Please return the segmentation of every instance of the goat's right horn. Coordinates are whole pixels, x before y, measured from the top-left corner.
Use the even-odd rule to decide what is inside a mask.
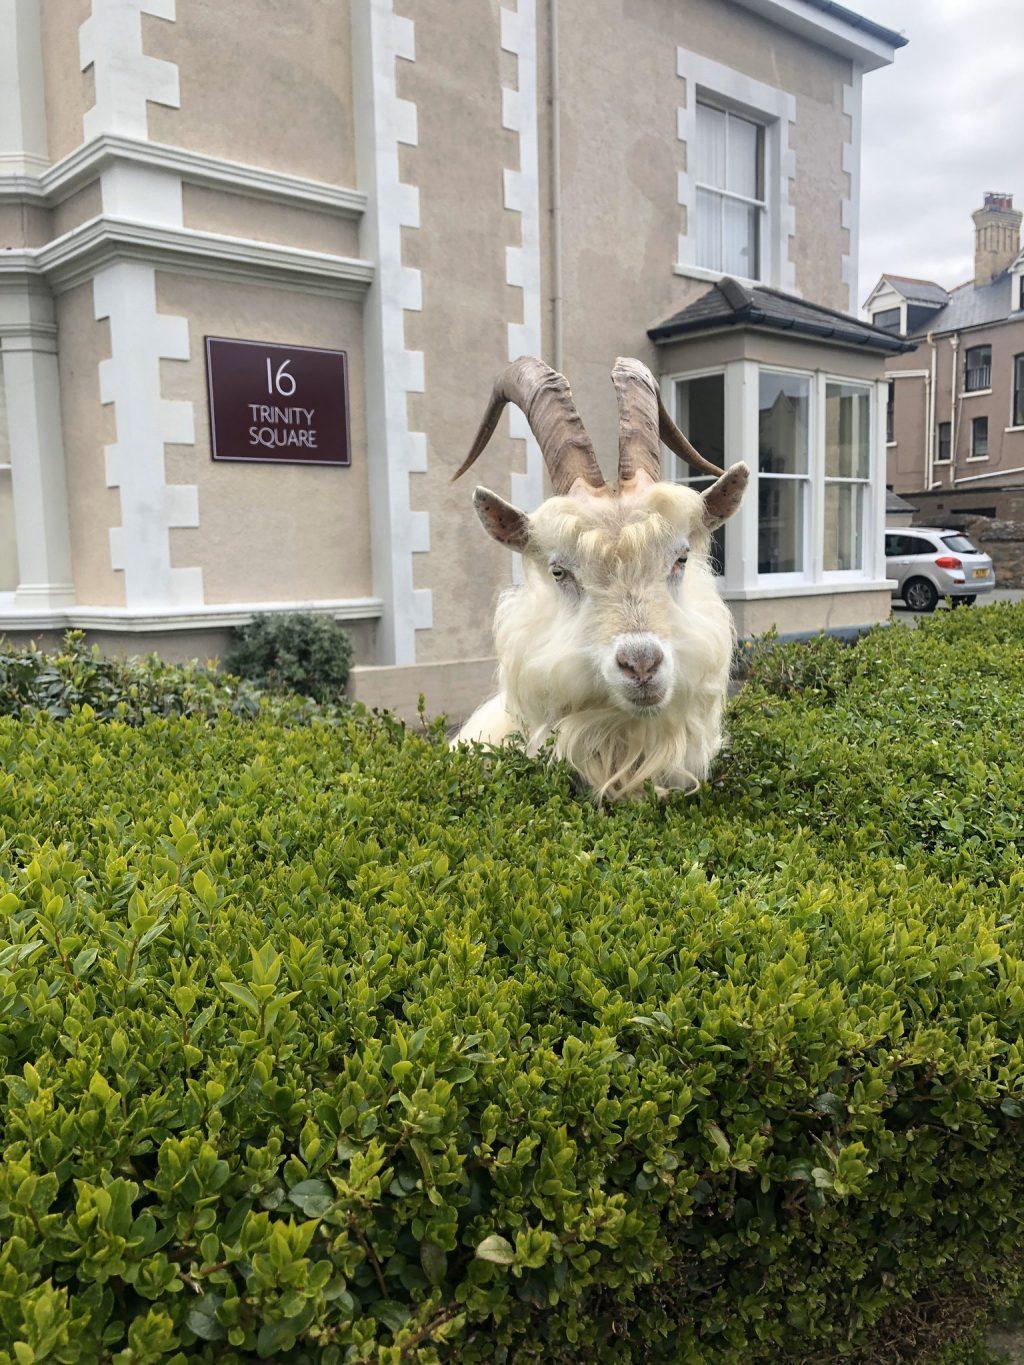
[[[473,464],[487,444],[507,403],[512,402],[523,411],[542,452],[556,495],[565,495],[580,479],[591,490],[601,489],[606,485],[592,445],[576,407],[566,378],[537,358],[524,356],[509,364],[495,382],[490,403],[469,453],[452,478],[457,479]]]
[[[611,373],[619,409],[619,480],[624,483],[642,472],[655,481],[661,479],[660,441],[698,472],[716,477],[725,471],[699,454],[665,409],[657,383],[648,367],[635,358],[618,357]]]

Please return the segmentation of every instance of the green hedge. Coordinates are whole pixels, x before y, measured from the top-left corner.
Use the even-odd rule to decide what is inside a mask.
[[[1024,802],[1024,609],[941,614],[916,631],[876,631],[848,650],[813,644],[786,669],[787,646],[764,653],[731,711],[731,748],[703,795],[603,812],[574,796],[568,775],[515,754],[447,753],[442,737],[354,713],[293,728],[273,719],[151,717],[138,727],[80,712],[61,722],[41,713],[0,719],[0,1047],[8,1094],[0,1134],[0,1361],[518,1361],[735,1362],[967,1359],[964,1337],[982,1306],[1016,1287],[1024,1241],[1024,934],[1020,851]],[[792,670],[814,666],[811,687],[793,691]]]

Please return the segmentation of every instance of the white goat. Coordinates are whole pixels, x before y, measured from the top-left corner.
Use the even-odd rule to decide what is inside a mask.
[[[452,742],[475,740],[497,745],[519,733],[533,752],[554,735],[554,752],[575,769],[599,801],[637,797],[649,780],[661,794],[679,788],[697,790],[722,742],[721,723],[734,638],[730,615],[717,590],[707,561],[711,532],[738,508],[749,470],[740,462],[724,473],[699,455],[664,410],[651,372],[637,360],[619,358],[612,372],[620,412],[618,483],[614,490],[606,484],[565,378],[535,358],[522,357],[500,374],[478,435],[456,478],[472,464],[488,442],[506,402],[522,408],[545,457],[555,493],[529,516],[483,487],[475,489],[474,506],[488,534],[523,556],[523,583],[503,593],[495,617],[500,692],[475,711]],[[703,473],[721,476],[703,493],[660,480],[661,441]]]

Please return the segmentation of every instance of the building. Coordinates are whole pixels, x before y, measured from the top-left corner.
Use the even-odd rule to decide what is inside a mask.
[[[913,349],[892,359],[885,368],[888,384],[887,451],[888,481],[896,491],[911,494],[923,522],[963,525],[974,518],[1024,519],[1024,254],[1021,250],[1021,215],[1009,194],[989,192],[975,214],[975,278],[948,291],[935,282],[884,274],[864,305],[874,324],[912,341]]]
[[[855,320],[862,76],[891,61],[904,39],[828,0],[496,0],[438,6],[422,0],[220,0],[0,0],[0,357],[0,631],[22,637],[80,626],[104,646],[210,657],[251,612],[314,604],[352,629],[364,695],[402,705],[424,688],[432,705],[459,708],[489,683],[491,603],[515,567],[475,526],[468,488],[450,483],[499,368],[521,352],[540,354],[568,373],[587,424],[609,467],[616,447],[610,368],[616,354],[638,354],[659,374],[682,420],[714,456],[760,461],[759,477],[724,539],[724,587],[742,632],[867,625],[889,612],[881,538],[884,500],[882,364],[906,343]],[[518,412],[479,464],[479,479],[528,508],[544,496],[543,461]]]

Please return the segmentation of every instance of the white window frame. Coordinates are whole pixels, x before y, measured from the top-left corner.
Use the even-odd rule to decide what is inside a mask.
[[[694,178],[694,213],[699,192],[716,196],[722,201],[729,200],[757,209],[757,256],[759,277],[763,275],[762,265],[768,244],[767,155],[768,129],[763,121],[706,95],[701,95],[696,103],[725,115],[725,179],[729,174],[729,129],[731,120],[740,119],[757,127],[759,131],[758,143],[759,157],[758,176],[762,185],[762,198],[750,197]],[[725,240],[726,224],[723,204],[719,246],[721,259],[725,261]],[[732,272],[723,269],[722,276]],[[704,265],[702,269],[714,269]]]
[[[697,230],[695,158],[698,101],[754,121],[763,127],[763,171],[765,204],[762,223],[758,280],[742,279],[743,284],[763,284],[796,294],[795,266],[789,258],[790,238],[796,233],[791,191],[795,172],[795,156],[789,145],[789,124],[796,120],[796,100],[789,92],[770,86],[734,69],[683,48],[677,48],[677,73],[686,83],[685,102],[677,112],[677,135],[687,148],[687,169],[678,173],[678,201],[686,210],[686,230],[679,235],[674,273],[687,277],[712,281],[720,280],[728,273],[697,265]]]
[[[876,527],[874,502],[871,493],[877,467],[878,452],[876,432],[878,422],[875,408],[877,387],[869,381],[825,372],[818,375],[818,398],[820,429],[817,442],[822,475],[815,483],[816,495],[820,501],[819,522],[821,530],[816,546],[820,559],[821,582],[830,583],[861,581],[870,573],[870,549],[877,535],[884,535],[884,525]],[[866,477],[830,476],[827,472],[827,388],[829,384],[838,384],[867,391],[869,399],[868,434],[868,471]],[[864,489],[863,566],[849,570],[828,570],[824,568],[825,490],[829,484],[843,484],[860,486]],[[881,414],[884,435],[885,410]]]
[[[677,385],[691,380],[724,373],[724,441],[727,465],[744,457],[751,470],[750,484],[737,513],[726,522],[725,573],[718,583],[726,600],[757,599],[887,588],[884,547],[885,511],[885,379],[875,381],[833,370],[794,367],[743,360],[670,373],[661,380],[666,406],[673,415],[677,410]],[[760,370],[792,375],[809,381],[809,442],[807,475],[772,475],[773,479],[798,479],[805,482],[803,570],[797,573],[763,574],[758,571],[759,519],[758,425]],[[865,389],[869,392],[869,459],[867,480],[836,478],[827,481],[858,483],[865,487],[863,566],[854,570],[824,570],[824,502],[826,478],[826,387],[830,382]],[[675,456],[662,447],[662,475],[670,481],[688,484],[693,476],[678,469]]]

